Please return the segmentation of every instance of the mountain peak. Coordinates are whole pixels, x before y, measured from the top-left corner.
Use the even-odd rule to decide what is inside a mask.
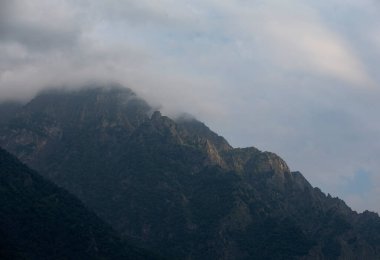
[[[173,120],[157,111],[151,114],[152,108],[129,90],[114,88],[94,88],[71,92],[63,91],[37,97],[19,111],[14,118],[0,128],[0,143],[30,166],[38,170],[44,175],[73,193],[122,234],[132,237],[153,251],[158,250],[171,259],[223,259],[259,256],[268,259],[281,259],[284,255],[291,259],[306,258],[337,259],[340,254],[347,259],[375,258],[380,246],[372,241],[380,241],[380,221],[377,216],[356,214],[339,199],[326,196],[318,189],[311,186],[300,172],[291,172],[285,161],[274,153],[262,152],[254,147],[244,148],[233,148],[225,139],[214,132],[202,122],[188,116]]]

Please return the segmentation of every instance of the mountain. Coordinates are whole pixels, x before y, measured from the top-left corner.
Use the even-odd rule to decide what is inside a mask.
[[[340,199],[327,196],[309,183],[300,172],[292,172],[281,158],[273,153],[260,151],[255,148],[234,148],[222,137],[211,131],[205,124],[187,116],[173,119],[161,115],[128,89],[119,87],[95,87],[73,91],[57,90],[41,93],[17,111],[13,116],[2,121],[0,128],[0,144],[13,153],[21,160],[57,184],[69,190],[121,234],[135,239],[139,245],[169,258],[184,259],[374,259],[380,258],[380,219],[377,214],[369,212],[359,214],[353,211]]]
[[[0,103],[0,122],[2,122],[6,121],[11,118],[13,117],[11,116],[15,113],[22,107],[22,103],[11,101],[8,101]]]
[[[20,162],[6,151],[0,148],[0,259],[147,259],[149,255],[140,250],[123,242],[113,230],[93,213],[86,209],[84,205],[72,195],[48,181]]]

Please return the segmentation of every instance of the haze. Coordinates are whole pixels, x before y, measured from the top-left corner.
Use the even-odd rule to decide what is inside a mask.
[[[301,171],[312,184],[333,195],[342,198],[357,211],[367,209],[379,212],[380,182],[380,122],[378,118],[380,91],[378,69],[380,65],[380,2],[367,0],[293,1],[280,0],[254,1],[205,0],[201,1],[161,0],[154,1],[142,0],[107,1],[89,0],[1,0],[0,5],[0,100],[16,99],[27,100],[43,88],[61,86],[77,87],[90,82],[118,82],[131,88],[154,106],[159,106],[164,113],[172,116],[184,112],[192,114],[229,140],[233,146],[253,146],[275,152],[287,161],[291,169]]]

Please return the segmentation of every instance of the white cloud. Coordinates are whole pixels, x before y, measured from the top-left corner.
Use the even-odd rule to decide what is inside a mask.
[[[319,24],[311,23],[305,23],[302,21],[286,19],[285,21],[272,22],[268,24],[268,31],[273,38],[273,42],[277,43],[276,54],[281,59],[276,59],[286,67],[295,70],[313,74],[319,73],[323,76],[334,77],[352,85],[371,86],[372,81],[366,72],[361,62],[350,49],[346,42]]]
[[[345,39],[343,35],[329,28],[322,19],[319,13],[321,11],[305,3],[297,3],[286,1],[270,1],[259,8],[252,6],[251,12],[235,12],[242,13],[241,22],[245,27],[243,32],[246,36],[251,35],[251,41],[258,44],[258,45],[274,63],[287,70],[307,73],[313,75],[341,80],[349,84],[363,86],[372,86],[373,82],[367,72],[363,63],[350,45],[349,40]]]

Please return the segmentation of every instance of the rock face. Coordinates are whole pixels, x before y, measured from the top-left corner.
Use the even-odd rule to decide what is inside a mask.
[[[299,172],[291,172],[285,162],[273,153],[259,151],[255,148],[232,148],[223,137],[217,135],[201,122],[187,117],[174,120],[155,112],[150,116],[152,109],[128,89],[111,87],[86,89],[74,92],[58,91],[43,93],[18,110],[14,117],[4,120],[0,129],[0,144],[57,184],[69,190],[123,235],[135,238],[141,245],[169,258],[198,259],[375,259],[380,257],[380,218],[374,213],[356,214],[339,199],[326,196],[317,188],[313,188]]]
[[[113,230],[85,207],[77,198],[43,178],[5,151],[0,148],[0,259],[144,259],[148,257],[141,251],[123,242]]]

